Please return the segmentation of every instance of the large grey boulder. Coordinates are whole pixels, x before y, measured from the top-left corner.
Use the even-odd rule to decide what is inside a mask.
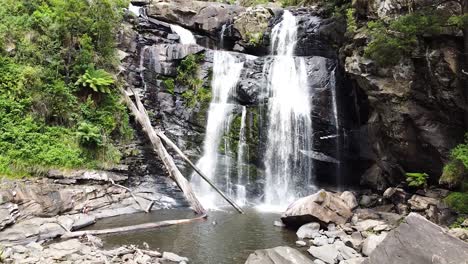
[[[371,235],[364,240],[362,248],[362,252],[365,256],[369,256],[385,238],[387,235],[387,233],[383,233],[379,235]]]
[[[300,239],[307,238],[314,238],[320,235],[319,231],[320,229],[320,224],[318,223],[309,223],[300,227],[296,233],[296,234]]]
[[[310,196],[304,197],[291,204],[281,218],[284,223],[288,226],[297,227],[310,222],[318,222],[325,226],[330,223],[340,224],[344,224],[352,217],[352,212],[344,200],[338,195],[321,189],[320,191]]]
[[[315,263],[297,250],[286,246],[280,246],[282,247],[277,247],[269,249],[257,250],[249,256],[245,264],[311,264]]]
[[[442,228],[432,223],[416,213],[410,213],[399,227],[390,232],[380,245],[376,247],[369,257],[364,263],[369,264],[409,264],[432,263],[457,264],[467,263],[468,257],[468,244],[456,238],[451,236]]]
[[[147,10],[147,15],[151,17],[172,23],[181,25],[189,28],[193,30],[202,30],[211,33],[213,33],[217,30],[221,29],[221,27],[236,16],[243,12],[245,8],[240,6],[230,5],[214,2],[192,1],[181,0],[163,1],[158,0],[156,1],[152,1]]]

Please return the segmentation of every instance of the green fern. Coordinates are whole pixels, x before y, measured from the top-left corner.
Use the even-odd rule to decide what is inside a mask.
[[[86,70],[85,74],[80,77],[76,83],[76,85],[81,85],[84,87],[88,87],[92,89],[93,91],[103,93],[107,93],[107,94],[111,92],[110,87],[110,86],[114,84],[114,81],[113,76],[104,70],[101,69],[97,70],[93,69],[95,68],[91,68],[87,70]]]
[[[427,182],[427,177],[428,179],[429,175],[425,173],[406,173],[406,180],[408,184],[408,186],[415,187],[419,187],[426,186]]]

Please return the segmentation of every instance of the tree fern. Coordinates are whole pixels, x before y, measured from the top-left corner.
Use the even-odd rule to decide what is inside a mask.
[[[102,69],[96,70],[94,68],[90,68],[80,77],[76,83],[76,85],[82,85],[80,86],[91,88],[93,91],[103,93],[109,93],[111,92],[110,88],[115,82],[112,75]]]

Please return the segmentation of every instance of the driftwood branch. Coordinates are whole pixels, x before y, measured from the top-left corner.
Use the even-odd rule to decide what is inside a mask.
[[[158,155],[162,161],[170,176],[177,184],[184,194],[186,198],[191,205],[193,210],[198,214],[205,214],[205,210],[197,198],[191,187],[189,183],[180,172],[175,164],[174,160],[172,158],[165,148],[157,134],[152,126],[146,111],[140,111],[125,90],[119,88],[122,94],[128,107],[135,117],[136,120],[141,126],[146,133],[152,145],[154,150]],[[136,96],[137,104],[141,104],[138,99]],[[135,95],[137,93],[132,93]]]
[[[215,185],[190,159],[161,131],[158,131],[157,134],[168,146],[178,153],[178,155],[182,157],[200,176],[204,180],[214,189],[230,204],[240,213],[242,214],[244,213],[242,209],[230,198],[226,195],[218,188]]]
[[[97,230],[78,231],[74,232],[65,233],[61,238],[74,238],[89,235],[99,235],[119,233],[135,231],[165,227],[180,224],[190,223],[195,221],[199,221],[204,219],[207,217],[205,213],[204,215],[191,219],[169,220],[152,223],[148,223],[130,226],[114,228],[109,229]]]

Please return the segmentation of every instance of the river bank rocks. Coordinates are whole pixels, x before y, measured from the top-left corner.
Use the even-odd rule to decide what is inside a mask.
[[[306,257],[302,253],[295,249],[290,247],[283,246],[277,247],[269,249],[257,250],[249,256],[245,264],[314,264],[314,262]]]
[[[71,171],[65,172],[51,171],[48,177],[14,181],[2,179],[0,186],[0,244],[7,245],[24,244],[52,239],[60,236],[66,232],[76,230],[94,223],[99,219],[113,216],[143,212],[148,209],[154,210],[175,207],[179,202],[161,189],[162,185],[150,180],[143,182],[138,186],[130,187],[134,197],[121,185],[129,179],[123,174],[101,171]]]
[[[397,187],[387,188],[382,195],[365,191],[357,192],[346,191],[342,193],[333,193],[322,190],[313,195],[298,200],[290,206],[282,217],[305,220],[308,222],[299,227],[296,233],[298,240],[295,244],[299,249],[306,249],[316,264],[344,264],[419,263],[462,263],[468,258],[464,255],[468,246],[468,231],[463,228],[450,228],[445,227],[453,222],[453,217],[457,215],[444,204],[443,199],[449,191],[438,188],[430,188],[411,193]],[[287,227],[296,229],[298,222],[289,222],[282,218]],[[454,256],[456,251],[465,252],[460,256]],[[348,208],[342,212],[336,208]],[[297,215],[291,214],[293,207]],[[454,253],[450,253],[448,249],[449,246]],[[398,211],[405,206],[404,212]],[[337,214],[346,218],[337,218]],[[333,208],[332,213],[326,210]],[[327,201],[326,197],[334,197]],[[394,261],[393,256],[399,256]],[[436,258],[437,262],[430,262]]]
[[[11,264],[18,263],[28,264],[45,263],[109,263],[148,264],[159,263],[163,264],[188,263],[188,259],[169,252],[165,252],[161,253],[153,250],[140,248],[132,245],[127,245],[111,250],[102,248],[102,242],[98,237],[88,236],[78,239],[73,239],[47,245],[42,243],[31,242],[25,245],[20,245],[3,248],[0,252],[0,258],[3,263]]]
[[[362,263],[365,264],[371,264],[375,263],[384,264],[428,263],[465,263],[468,259],[468,243],[462,241],[448,234],[446,230],[432,223],[416,213],[410,213],[405,219],[397,228],[391,231],[381,243],[369,254],[369,258]]]

